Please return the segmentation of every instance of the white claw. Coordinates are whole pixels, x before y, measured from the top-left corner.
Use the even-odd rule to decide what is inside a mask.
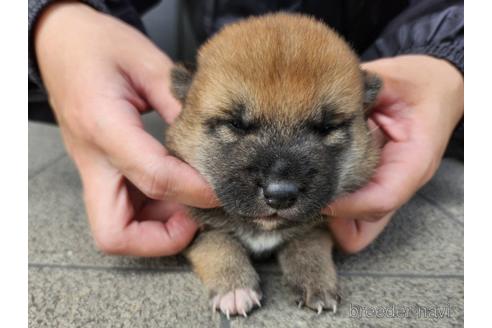
[[[230,319],[230,315],[229,310],[226,310],[226,316],[229,321]]]
[[[321,314],[323,310],[323,307],[320,303],[317,308],[317,314],[320,315]]]
[[[248,317],[246,312],[243,310],[241,314],[245,317],[243,318],[247,318]]]
[[[257,306],[261,308],[262,306],[260,301],[256,295],[254,293],[252,296],[253,300]]]
[[[337,304],[335,301],[332,307],[333,313],[334,315],[337,311]]]
[[[303,307],[304,303],[301,299],[298,303],[298,307],[299,309]]]

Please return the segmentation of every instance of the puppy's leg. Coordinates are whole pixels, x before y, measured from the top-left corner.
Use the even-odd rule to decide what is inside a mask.
[[[200,234],[187,251],[185,251],[185,255],[191,263],[195,271],[205,285],[209,289],[212,300],[212,305],[214,310],[219,309],[229,317],[229,315],[239,314],[245,316],[256,305],[261,306],[260,301],[262,295],[259,286],[259,278],[252,265],[246,251],[239,242],[232,237],[219,231],[208,231]]]
[[[328,231],[323,229],[317,228],[303,236],[291,241],[283,248],[279,252],[278,257],[281,268],[288,283],[296,293],[299,298],[299,306],[305,305],[310,308],[320,313],[325,309],[329,309],[336,313],[338,299],[336,272],[332,257],[333,242]]]

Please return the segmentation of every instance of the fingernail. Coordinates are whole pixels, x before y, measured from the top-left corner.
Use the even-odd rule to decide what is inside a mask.
[[[332,207],[330,205],[326,207],[326,212],[328,212],[327,215],[331,217],[334,217],[335,215],[335,213]]]

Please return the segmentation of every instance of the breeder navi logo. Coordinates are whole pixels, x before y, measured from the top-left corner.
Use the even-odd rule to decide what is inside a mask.
[[[451,317],[452,310],[450,304],[442,305],[423,306],[418,304],[407,306],[398,305],[380,306],[365,306],[354,304],[350,304],[350,311],[349,316],[352,318],[362,319],[363,318],[400,318],[402,319],[407,318],[430,319],[442,319]]]

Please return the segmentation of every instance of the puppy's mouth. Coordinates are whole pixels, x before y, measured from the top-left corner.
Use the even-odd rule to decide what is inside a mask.
[[[271,214],[273,215],[264,216],[260,216],[253,219],[254,222],[263,230],[273,230],[279,228],[281,225],[286,219],[282,217],[277,214]]]
[[[255,218],[258,220],[263,220],[270,221],[286,219],[280,216],[276,213],[275,213],[267,216],[259,216]]]
[[[296,209],[289,209],[285,210],[273,211],[268,211],[265,213],[254,215],[244,215],[242,216],[254,221],[271,222],[283,222],[281,221],[290,222],[297,222],[302,217],[306,217]]]

